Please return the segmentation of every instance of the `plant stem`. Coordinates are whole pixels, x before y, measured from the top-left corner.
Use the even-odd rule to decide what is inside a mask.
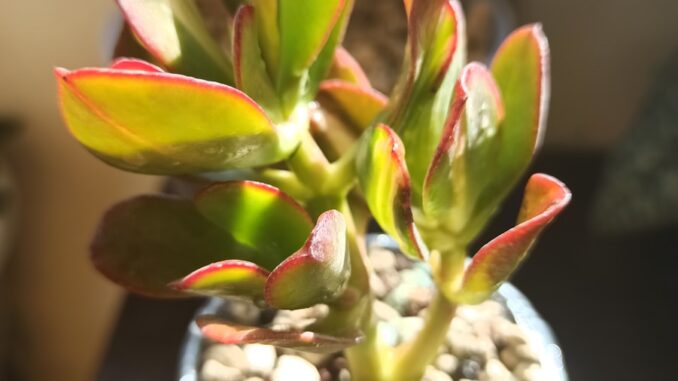
[[[435,360],[439,347],[444,343],[450,323],[455,313],[456,305],[447,300],[443,294],[438,291],[434,299],[428,309],[426,319],[422,329],[411,342],[405,344],[397,350],[395,360],[391,369],[391,376],[388,380],[397,381],[413,381],[420,380],[427,365],[431,364]]]

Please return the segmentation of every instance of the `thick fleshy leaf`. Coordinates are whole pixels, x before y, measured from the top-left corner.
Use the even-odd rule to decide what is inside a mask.
[[[252,0],[255,10],[256,24],[258,28],[258,34],[259,44],[261,48],[263,58],[266,63],[267,70],[270,78],[277,78],[280,61],[280,35],[278,7],[279,0]]]
[[[219,47],[209,34],[195,5],[194,1],[180,0],[116,0],[131,28],[143,46],[159,61],[164,65],[179,73],[227,84],[233,84],[233,69],[230,60],[221,51]]]
[[[453,300],[463,303],[478,303],[489,298],[500,285],[509,278],[526,257],[541,232],[561,212],[571,199],[571,194],[564,184],[552,177],[541,174],[535,174],[530,178],[526,187],[523,203],[519,214],[517,226],[502,234],[481,248],[473,258],[465,273],[460,291],[452,296]]]
[[[340,46],[338,46],[335,51],[328,76],[329,79],[337,79],[349,82],[362,87],[371,87],[369,79],[357,61],[347,50]]]
[[[73,71],[55,69],[58,82],[62,114],[73,135],[89,150],[109,164],[130,171],[155,174],[172,175],[206,172],[262,165],[278,161],[287,156],[296,146],[297,142],[290,131],[280,134],[260,107],[242,92],[228,86],[174,74],[146,71],[90,68]]]
[[[333,28],[322,49],[309,69],[309,77],[307,89],[304,94],[306,99],[310,100],[314,98],[321,82],[326,79],[332,65],[337,47],[343,42],[345,33],[353,8],[355,0],[343,0],[344,2],[340,15]]]
[[[485,210],[488,205],[478,205],[478,198],[495,185],[498,155],[503,145],[502,136],[498,127],[504,117],[504,110],[499,91],[490,73],[482,64],[472,63],[465,67],[455,89],[455,95],[441,141],[437,149],[428,171],[424,186],[423,199],[423,206],[427,216],[443,222],[448,230],[456,236],[467,242],[477,233],[489,216]],[[480,226],[476,226],[474,219],[481,221]]]
[[[257,263],[268,270],[272,270],[303,245],[313,226],[313,222],[302,206],[277,188],[266,184],[252,181],[234,181],[212,185],[196,196],[195,201],[198,210],[209,220],[229,233],[237,240],[243,244],[256,249],[261,254],[261,258]]]
[[[234,29],[233,54],[236,85],[270,113],[269,115],[279,113],[279,105],[276,92],[269,76],[259,45],[257,26],[255,22],[255,7],[248,5],[240,8],[235,17]]]
[[[309,307],[319,303],[326,303],[330,302],[344,291],[351,272],[346,240],[346,226],[343,215],[334,209],[320,215],[316,224],[304,245],[296,252],[279,265],[270,275],[266,284],[265,293],[266,302],[271,306],[280,309],[296,309]]]
[[[243,297],[258,301],[263,300],[264,288],[269,272],[265,270],[253,263],[239,260],[227,260],[210,264],[195,271],[178,281],[171,283],[170,287],[180,291],[189,292],[202,295],[226,297],[231,296]]]
[[[389,105],[386,120],[401,137],[407,148],[407,163],[411,175],[415,203],[419,206],[423,183],[430,161],[440,140],[452,97],[454,86],[466,58],[465,33],[465,23],[460,4],[455,0],[412,0],[408,21],[409,29],[408,44],[403,73],[397,84]]]
[[[411,193],[410,180],[405,161],[405,153],[403,145],[398,136],[388,126],[381,124],[371,128],[365,132],[361,138],[356,161],[359,182],[370,210],[383,230],[395,239],[404,253],[415,258],[426,259],[428,255],[427,250],[414,223],[411,206]]]
[[[212,316],[202,316],[197,318],[197,323],[200,327],[204,336],[216,342],[227,344],[243,344],[256,343],[272,345],[279,347],[300,350],[309,352],[328,353],[336,352],[361,342],[363,337],[359,335],[348,337],[336,337],[308,331],[276,331],[268,328],[236,325]]]
[[[329,98],[333,104],[331,109],[339,113],[348,118],[351,123],[360,130],[363,130],[370,126],[375,119],[383,110],[387,102],[387,98],[378,91],[368,87],[363,87],[339,80],[328,80],[321,83],[319,96],[325,96]]]
[[[253,260],[256,254],[249,249],[239,244],[221,229],[215,226],[198,213],[190,201],[162,196],[141,196],[120,203],[111,208],[103,217],[91,246],[92,260],[98,270],[113,281],[132,291],[146,295],[158,297],[168,297],[182,295],[178,291],[171,289],[168,284],[198,268],[220,260],[236,258],[246,260]]]
[[[285,92],[290,85],[300,78],[316,59],[325,45],[342,13],[346,0],[309,1],[302,4],[295,0],[278,0],[278,15],[280,34],[280,66],[277,81],[279,91]],[[303,22],[299,18],[301,13],[304,17]]]
[[[541,25],[536,24],[522,27],[511,34],[502,44],[494,57],[491,69],[504,99],[506,116],[501,126],[504,142],[499,160],[500,166],[499,174],[507,179],[506,181],[515,183],[520,175],[525,171],[535,152],[539,147],[545,130],[550,94],[550,57],[548,41],[543,33]]]

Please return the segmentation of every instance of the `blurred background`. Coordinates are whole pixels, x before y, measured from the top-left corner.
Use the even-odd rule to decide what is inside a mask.
[[[572,381],[675,379],[676,332],[670,311],[675,302],[678,231],[678,51],[678,2],[666,0],[569,0],[467,0],[469,29],[480,59],[496,44],[495,37],[514,25],[540,21],[550,39],[552,56],[552,103],[546,143],[533,169],[559,176],[573,189],[574,203],[544,238],[515,281],[550,323],[561,341]],[[175,326],[183,327],[195,304],[170,304],[128,298],[94,271],[88,262],[87,245],[101,213],[111,204],[128,196],[158,190],[163,179],[129,174],[110,168],[92,157],[69,136],[59,116],[52,67],[105,66],[119,29],[117,10],[112,0],[64,0],[56,2],[7,1],[0,13],[0,155],[0,380],[168,380],[172,371],[182,332],[162,332],[163,324],[148,330],[150,316],[176,316]],[[356,22],[371,25],[364,33],[392,33],[397,38],[403,27],[382,14],[381,4],[400,0],[357,0]],[[513,198],[488,232],[488,237],[510,225],[519,203]],[[348,37],[347,46],[361,60],[369,61],[374,52],[360,47],[361,35]],[[130,362],[133,346],[166,353],[147,361]],[[373,71],[374,80],[397,67],[388,61]]]

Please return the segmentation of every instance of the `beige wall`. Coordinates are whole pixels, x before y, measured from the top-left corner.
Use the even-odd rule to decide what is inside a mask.
[[[621,133],[628,127],[638,110],[638,104],[644,97],[653,83],[654,75],[671,51],[678,48],[678,25],[675,20],[678,13],[678,0],[513,0],[519,7],[519,18],[524,22],[542,21],[551,43],[553,73],[553,96],[547,143],[570,147],[604,147],[616,141]]]
[[[72,68],[81,66],[102,64],[101,46],[102,30],[114,8],[112,0],[61,0],[57,1],[5,1],[0,15],[0,113],[15,113],[25,119],[25,132],[10,145],[10,156],[22,193],[22,220],[17,252],[11,268],[11,295],[20,301],[20,324],[28,330],[13,336],[23,336],[26,340],[14,345],[13,351],[21,355],[31,380],[76,381],[91,379],[120,300],[120,292],[94,272],[87,259],[88,240],[101,212],[114,201],[150,188],[155,179],[127,174],[107,167],[89,155],[70,138],[59,118],[51,68],[56,65]]]

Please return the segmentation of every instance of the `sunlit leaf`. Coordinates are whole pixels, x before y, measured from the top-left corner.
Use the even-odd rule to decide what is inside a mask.
[[[209,220],[229,233],[237,240],[243,244],[256,249],[263,257],[257,263],[269,271],[273,269],[302,246],[313,227],[313,222],[302,206],[277,188],[263,183],[248,181],[234,181],[216,184],[206,189],[196,196],[195,201],[198,210]]]
[[[359,182],[370,210],[383,230],[395,239],[404,253],[416,258],[425,259],[428,255],[427,250],[420,237],[413,220],[411,205],[411,189],[410,180],[405,161],[405,153],[403,145],[399,138],[388,126],[381,124],[371,128],[364,133],[361,139],[356,161]]]
[[[505,143],[499,125],[504,117],[504,110],[499,91],[490,73],[482,64],[472,63],[465,67],[457,84],[454,98],[442,138],[429,168],[424,186],[423,199],[424,210],[428,216],[444,223],[446,228],[466,245],[483,226],[493,207],[488,211],[487,205],[479,204],[479,197],[495,186],[496,174],[498,167],[498,154]]]
[[[229,58],[222,53],[216,42],[212,40],[196,7],[194,1],[184,0],[116,0],[132,30],[144,47],[159,61],[164,65],[179,73],[227,84],[233,84],[233,69]]]
[[[265,293],[266,302],[271,306],[281,309],[296,309],[309,307],[316,304],[330,302],[344,291],[351,272],[346,240],[346,225],[342,214],[334,209],[320,215],[314,228],[304,245],[295,253],[279,265],[271,274],[266,284]]]
[[[240,260],[227,260],[210,264],[195,271],[180,280],[171,283],[169,286],[177,290],[189,292],[201,295],[218,296],[225,297],[232,296],[245,297],[257,301],[262,300],[263,296],[265,283],[269,273],[265,270],[253,263]]]
[[[180,296],[179,292],[168,287],[169,283],[201,267],[220,260],[236,258],[246,260],[254,260],[257,255],[253,251],[239,244],[221,229],[209,222],[198,212],[190,201],[162,196],[140,196],[118,204],[111,208],[103,217],[91,246],[92,260],[97,269],[111,280],[132,291],[146,295],[160,297]]]
[[[111,69],[126,70],[134,70],[161,73],[165,71],[161,68],[148,62],[138,59],[130,58],[119,58],[114,61],[111,65]]]
[[[407,163],[412,179],[412,186],[415,202],[418,207],[424,180],[430,161],[440,140],[452,97],[454,86],[466,58],[465,33],[465,22],[460,4],[455,0],[414,0],[409,4],[408,31],[408,44],[405,56],[404,69],[391,98],[385,120],[399,135],[407,147]]]
[[[364,337],[358,335],[347,337],[336,337],[308,331],[276,331],[268,328],[237,325],[212,316],[201,316],[196,320],[204,336],[214,341],[226,344],[244,344],[255,343],[273,345],[278,347],[301,350],[309,352],[330,353],[336,352],[361,342]]]
[[[461,288],[451,299],[463,303],[479,303],[491,296],[496,289],[511,276],[526,257],[540,234],[547,225],[551,223],[570,201],[571,193],[561,182],[552,177],[541,174],[535,174],[530,179],[526,187],[523,203],[519,215],[517,225],[488,243],[479,250],[466,270]]]
[[[296,147],[295,135],[289,131],[280,134],[260,107],[242,92],[228,86],[174,74],[148,71],[86,68],[74,71],[56,69],[62,112],[66,123],[77,140],[98,157],[114,166],[135,172],[170,175],[217,171],[232,168],[250,167],[280,161]]]

